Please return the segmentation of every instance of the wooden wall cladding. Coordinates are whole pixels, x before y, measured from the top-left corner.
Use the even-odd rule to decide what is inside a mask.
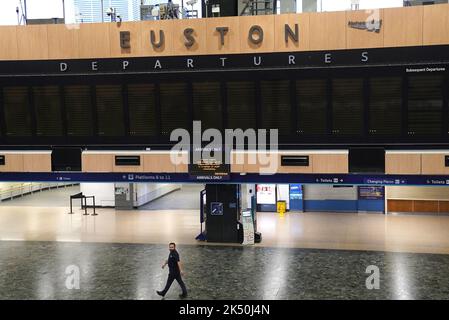
[[[242,173],[259,173],[262,168],[271,172],[278,173],[348,173],[348,155],[346,154],[319,153],[317,154],[304,152],[280,152],[273,155],[277,159],[277,166],[271,168],[269,164],[262,164],[260,160],[255,152],[250,153],[246,152],[233,152],[231,156],[232,161],[231,166],[231,172]],[[284,155],[309,156],[309,166],[281,166],[281,157]],[[276,163],[271,162],[275,165]]]
[[[209,54],[218,54],[224,51],[228,53],[240,53],[240,19],[237,17],[225,17],[223,18],[211,18],[206,20],[206,30],[207,34],[206,38],[207,52]],[[220,32],[215,29],[218,27],[228,27],[228,30],[224,38],[224,43],[222,46],[221,40],[221,36]]]
[[[5,165],[1,165],[0,168],[0,172],[23,172],[24,168],[23,163],[23,155],[21,154],[3,154],[5,157]]]
[[[0,29],[0,48],[2,48],[0,51],[0,60],[15,60],[19,59],[18,54],[17,31],[17,26],[2,26]]]
[[[96,58],[121,57],[184,55],[223,54],[270,52],[289,52],[313,50],[328,50],[449,44],[449,4],[386,9],[371,11],[358,11],[313,13],[197,19],[108,23],[87,23],[76,25],[51,25],[5,26],[0,27],[0,60],[22,60]],[[382,20],[382,25],[378,33],[348,27],[348,22],[363,22],[367,20]],[[256,24],[264,29],[264,42],[256,46],[248,40],[249,29]],[[286,22],[293,30],[296,22],[299,26],[299,43],[285,42],[285,26]],[[163,30],[165,37],[164,47],[156,48],[150,44],[150,30],[154,30],[159,40],[159,30]],[[131,48],[127,49],[120,48],[119,31],[129,31],[131,35]],[[185,47],[184,28],[194,28],[195,45],[190,48]],[[225,37],[225,44],[221,45],[217,27],[228,27],[229,30]]]
[[[348,154],[313,154],[313,173],[332,173],[345,174],[349,173],[349,163]]]
[[[309,30],[311,30],[310,41],[310,50],[329,50],[346,49],[346,34],[347,30],[346,19],[346,12],[327,12],[325,13],[318,13],[310,14],[310,19]],[[362,29],[358,31],[365,32]],[[365,36],[364,32],[362,36]]]
[[[92,58],[111,57],[111,45],[109,28],[110,24],[108,23],[85,23],[80,25],[78,30],[79,36],[79,44],[78,49],[80,58]]]
[[[445,5],[439,5],[425,6],[423,9],[423,45],[430,45],[447,44],[449,41],[449,12],[448,5],[444,4]]]
[[[425,214],[427,213],[434,214],[445,214],[445,215],[449,213],[449,201],[442,201],[420,200],[404,200],[392,199],[387,201],[388,212],[403,213],[421,213]]]
[[[274,46],[275,40],[274,28],[275,22],[275,15],[269,15],[265,16],[244,16],[240,17],[240,53],[263,52],[271,52],[276,51]],[[249,39],[249,31],[252,26],[260,26],[263,30],[263,42],[260,44],[253,44]],[[258,39],[256,33],[253,37],[254,39]]]
[[[166,56],[175,55],[173,47],[175,34],[174,29],[174,25],[173,20],[163,20],[161,21],[145,21],[138,23],[140,27],[140,37],[138,36],[140,40],[141,44],[141,56]],[[153,46],[151,42],[151,31],[153,31],[155,35],[155,43],[158,44],[161,40],[160,35],[162,30],[164,39],[161,47]],[[131,37],[137,36],[132,32],[131,33]]]
[[[394,153],[392,154],[387,152],[385,156],[385,174],[421,174],[421,155],[412,153],[410,154],[402,153],[398,154]]]
[[[36,60],[43,59],[41,60],[49,59],[49,45],[47,31],[47,25],[33,25],[29,26],[17,26],[17,38],[18,60],[29,60],[36,59]],[[73,55],[76,52],[72,52]]]
[[[388,212],[413,212],[413,200],[388,200],[387,202]]]
[[[415,7],[396,8],[383,10],[385,23],[383,24],[384,32],[384,46],[387,47],[411,46],[423,44],[423,18],[424,6],[413,6]]]
[[[445,167],[445,156],[449,154],[449,152],[445,154],[444,153],[428,154],[422,154],[422,174],[426,174],[433,175],[433,174],[440,175],[449,175],[449,167]]]
[[[51,172],[51,152],[45,152],[41,153],[37,152],[24,152],[22,153],[18,152],[16,153],[9,153],[3,154],[5,157],[5,165],[0,166],[0,172]]]
[[[310,49],[310,32],[309,28],[310,20],[310,15],[307,13],[305,13],[300,15],[296,14],[284,14],[275,16],[275,51],[281,52],[283,51],[287,52],[292,51],[306,51]],[[299,37],[299,41],[295,42],[290,39],[286,42],[285,35],[285,25],[288,24],[292,31],[295,32],[295,25],[298,24]]]
[[[30,153],[29,154],[25,153],[23,157],[24,172],[51,172],[52,170],[51,157],[51,153],[40,154]]]
[[[82,153],[82,172],[113,172],[113,164],[114,158],[112,154],[86,154]]]
[[[139,23],[131,22],[124,22],[119,24],[111,23],[109,25],[109,33],[111,56],[114,57],[135,57],[144,55],[142,51],[142,45],[143,41],[141,41],[142,34],[141,31],[141,26]],[[127,31],[131,33],[130,42],[130,48],[121,48],[120,43],[120,31]],[[147,40],[149,43],[149,35]]]

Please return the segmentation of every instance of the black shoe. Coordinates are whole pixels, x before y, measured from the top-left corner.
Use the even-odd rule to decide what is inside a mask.
[[[166,295],[161,291],[156,291],[158,295],[162,296],[163,297]]]
[[[186,298],[187,297],[187,293],[183,293],[185,294],[180,294],[179,297],[182,298]]]

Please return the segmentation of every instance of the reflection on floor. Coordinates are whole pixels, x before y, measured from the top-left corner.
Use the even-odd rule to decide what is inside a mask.
[[[449,275],[447,271],[449,255],[414,254],[406,253],[385,253],[366,251],[346,251],[250,247],[192,246],[181,245],[178,249],[186,272],[184,279],[189,291],[189,299],[449,299]],[[159,266],[168,254],[167,245],[106,244],[49,242],[16,242],[2,241],[0,247],[0,299],[160,299],[155,292],[163,287],[168,273]],[[379,289],[367,289],[366,282],[371,273],[366,273],[368,268],[378,268],[380,277]],[[178,299],[180,289],[175,281],[165,299]],[[79,289],[67,289],[66,283],[73,284],[79,269]]]
[[[257,246],[304,248],[362,250],[401,252],[442,253],[449,254],[449,216],[399,216],[375,214],[289,213],[283,218],[274,213],[258,213],[258,229],[262,234],[263,242]],[[99,216],[82,216],[83,211],[77,207],[73,215],[68,215],[69,207],[35,207],[1,206],[0,211],[0,240],[66,241],[85,242],[146,243],[164,244],[173,241],[183,244],[198,244],[194,237],[200,233],[199,211],[195,210],[150,210],[118,211],[111,209],[98,209]]]
[[[183,184],[181,189],[170,193],[160,198],[154,200],[147,204],[140,207],[139,209],[144,210],[181,210],[192,209],[200,210],[200,191],[204,189],[204,185],[192,184]]]

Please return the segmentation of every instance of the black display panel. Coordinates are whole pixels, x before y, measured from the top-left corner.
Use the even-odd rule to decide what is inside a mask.
[[[402,126],[402,77],[377,77],[370,79],[369,108],[369,133],[372,135],[383,135],[396,136],[401,134]]]
[[[66,113],[67,127],[67,136],[92,136],[94,132],[93,128],[92,113],[92,101],[91,88],[86,85],[81,85],[77,86],[73,85],[64,87],[64,101]]]
[[[161,126],[161,135],[165,136],[169,136],[173,130],[180,128],[186,129],[190,131],[192,125],[190,122],[190,118],[187,85],[184,81],[179,83],[160,83],[160,90],[161,116],[162,119]]]
[[[291,109],[290,86],[290,82],[287,80],[279,80],[277,81],[261,81],[261,91],[262,121],[261,127],[268,130],[271,129],[278,129],[279,135],[291,135]]]
[[[255,82],[249,81],[241,82],[227,82],[227,105],[228,117],[227,122],[228,124],[227,128],[233,129],[240,128],[244,130],[249,128],[256,129],[256,113],[255,90]]]
[[[124,127],[123,97],[122,92],[122,86],[118,85],[98,85],[96,88],[96,95],[98,126],[98,136],[123,136],[125,132]]]
[[[31,116],[29,110],[29,102],[30,104],[28,87],[22,86],[18,87],[3,87],[3,97],[6,131],[6,136],[26,137],[32,135],[32,127]]]
[[[62,124],[61,101],[59,86],[37,86],[33,88],[33,96],[36,119],[36,136],[62,136]]]
[[[411,76],[408,80],[408,134],[411,135],[425,136],[430,135],[440,135],[442,132],[443,118],[442,120],[443,98],[443,81],[444,79],[442,75],[424,75],[422,76]]]
[[[128,102],[130,126],[130,136],[154,136],[158,135],[157,126],[156,103],[155,98],[155,88],[154,84],[130,84],[128,87]]]
[[[333,79],[332,84],[332,96],[333,118],[332,133],[335,135],[361,135],[363,131],[363,79],[355,78],[350,79]]]
[[[349,148],[349,173],[385,173],[385,152],[384,148]]]
[[[52,171],[81,171],[81,152],[82,152],[81,148],[61,147],[56,147],[58,148],[53,148],[51,157],[52,165]]]
[[[222,116],[222,107],[221,86],[219,82],[193,82],[193,98],[194,120],[200,120],[203,130],[211,128],[222,130],[223,125]]]
[[[309,80],[300,80],[296,81],[296,90],[297,118],[298,128],[297,134],[304,135],[323,135],[327,133],[327,79],[311,79]]]

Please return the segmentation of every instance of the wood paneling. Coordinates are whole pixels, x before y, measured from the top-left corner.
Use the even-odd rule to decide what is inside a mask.
[[[109,23],[86,23],[80,24],[79,35],[79,58],[102,58],[111,56],[110,42]]]
[[[114,155],[110,154],[82,154],[82,172],[113,172]]]
[[[375,10],[351,11],[346,12],[346,49],[368,48],[372,48],[383,47],[384,43],[384,26],[380,26],[380,30],[379,32],[364,30],[360,30],[348,27],[349,22],[366,22],[368,27],[375,27],[370,25],[373,21],[377,21],[382,20],[382,23],[384,23],[384,15],[382,9],[377,9]]]
[[[173,49],[176,55],[201,55],[207,53],[206,36],[206,19],[189,19],[185,20],[173,20],[174,40],[174,45]],[[186,39],[184,35],[184,30],[188,28],[194,29],[193,37],[195,38],[195,43],[190,47],[185,46]]]
[[[349,173],[348,155],[344,154],[312,154],[312,161],[313,173]]]
[[[388,212],[413,212],[413,201],[411,200],[388,200],[387,202]]]
[[[349,28],[348,21],[365,21],[372,13],[361,11],[333,12],[233,17],[201,19],[190,19],[113,23],[88,23],[77,25],[46,25],[10,26],[0,27],[0,60],[31,59],[29,60],[46,59],[93,58],[149,56],[189,55],[273,52],[288,52],[312,50],[329,50],[361,48],[411,46],[449,44],[449,4],[422,6],[379,10],[382,27],[379,33]],[[264,31],[264,42],[258,46],[248,42],[248,32],[252,25],[260,25]],[[291,41],[285,42],[285,26],[287,22],[292,28],[298,22],[300,35],[298,45]],[[150,30],[154,30],[159,40],[159,30],[163,30],[165,35],[165,46],[158,49],[153,48],[150,41]],[[192,48],[185,48],[183,30],[189,27],[194,28],[196,43]],[[120,49],[119,37],[120,30],[131,31],[131,49]],[[219,33],[214,29],[218,26],[226,26],[230,28],[225,38],[225,45],[221,47]]]
[[[385,164],[385,174],[421,174],[421,154],[392,154],[386,153]]]
[[[448,201],[440,201],[439,204],[439,212],[442,213],[449,213],[449,198]]]
[[[244,53],[253,52],[273,52],[275,49],[274,43],[275,43],[274,27],[275,25],[274,15],[268,15],[266,16],[244,16],[240,17],[240,52]],[[260,26],[263,30],[264,38],[261,44],[256,45],[250,42],[248,37],[250,28],[256,25]],[[254,38],[257,39],[257,35],[254,35]]]
[[[310,39],[310,50],[322,50],[341,49],[345,49],[346,45],[346,12],[327,12],[325,13],[310,13],[310,21],[309,30],[311,30]]]
[[[23,154],[23,162],[24,172],[51,172],[51,156],[50,152],[45,154]]]
[[[17,26],[2,26],[0,29],[0,60],[18,60],[18,55],[17,32]]]
[[[49,58],[48,50],[47,27],[46,25],[31,25],[27,26],[18,26],[16,30],[17,30],[17,35],[18,57],[20,60],[47,59]]]
[[[445,5],[430,5],[423,8],[424,11],[423,16],[423,44],[428,45],[449,44],[449,5],[443,4]]]
[[[238,17],[226,17],[224,18],[211,18],[206,20],[206,28],[207,36],[206,40],[207,44],[207,54],[217,54],[225,51],[228,53],[240,53],[240,25]],[[221,38],[220,33],[215,29],[218,27],[228,27],[228,31],[224,37],[224,45],[221,44]]]
[[[234,172],[239,173],[244,172],[244,161],[245,157],[244,153],[241,153],[231,152],[231,172]]]
[[[445,167],[445,154],[422,154],[422,174],[428,174],[433,175],[431,174],[440,175],[448,175],[449,173],[449,167]]]
[[[78,35],[79,25],[66,25],[57,24],[53,25],[47,25],[48,43],[48,55],[50,59],[60,59],[79,58],[78,45]]]
[[[143,158],[144,160],[144,171],[147,172],[155,172],[168,173],[172,173],[176,172],[176,169],[170,158],[170,154],[166,153],[163,153],[159,154],[145,154]]]
[[[382,27],[384,30],[384,46],[388,47],[411,46],[422,45],[423,41],[423,6],[415,6],[412,7],[384,9],[384,22]]]
[[[131,57],[142,56],[141,27],[139,23],[135,22],[125,22],[121,23],[109,23],[109,32],[111,56],[114,57]],[[120,31],[130,31],[130,48],[121,48],[120,43]],[[146,41],[150,42],[149,37]]]
[[[173,48],[175,35],[175,32],[173,20],[164,20],[160,21],[146,21],[140,22],[140,28],[141,38],[140,36],[142,54],[145,56],[161,56],[176,55]],[[155,42],[159,44],[160,38],[160,31],[163,31],[164,37],[163,47],[158,48],[152,45],[151,40],[151,31],[154,31],[155,35]],[[178,29],[177,32],[181,32]]]
[[[309,42],[309,37],[310,33],[309,26],[309,13],[299,14],[283,14],[275,16],[275,51],[279,52],[298,51],[306,51],[310,49]],[[295,24],[298,24],[299,30],[299,41],[296,43],[289,38],[287,42],[285,40],[285,24],[289,25],[293,32],[295,31]]]
[[[5,157],[5,165],[0,166],[0,172],[23,172],[24,168],[23,159],[23,155],[21,154],[3,154]]]
[[[438,213],[439,211],[439,206],[438,201],[419,200],[415,200],[414,203],[414,212],[420,213],[419,212],[425,213],[429,212],[430,213]]]

